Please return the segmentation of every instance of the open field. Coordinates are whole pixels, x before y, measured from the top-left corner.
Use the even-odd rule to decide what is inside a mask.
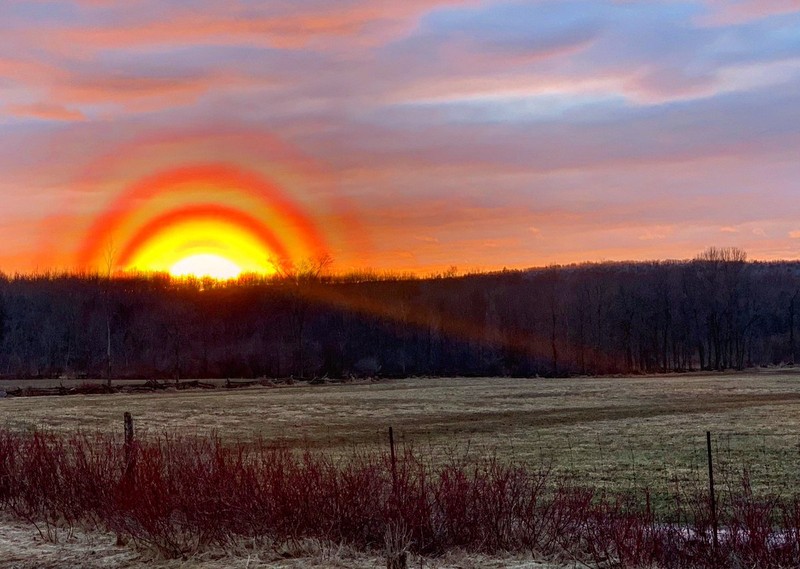
[[[676,491],[685,496],[703,494],[707,480],[705,430],[712,430],[719,495],[726,508],[742,493],[740,474],[747,468],[756,492],[792,494],[800,482],[800,374],[791,370],[766,370],[743,374],[694,374],[647,377],[551,379],[425,379],[319,386],[252,387],[233,390],[166,391],[157,393],[15,398],[0,399],[0,429],[23,433],[37,429],[66,434],[80,431],[122,434],[122,413],[129,410],[135,418],[139,437],[149,438],[167,433],[198,435],[216,433],[224,444],[259,439],[347,458],[353,451],[387,450],[387,426],[393,426],[400,442],[415,447],[416,455],[437,464],[464,457],[495,455],[501,460],[522,464],[534,472],[546,464],[580,484],[639,499],[645,487],[652,493],[654,509],[669,515],[669,495]],[[87,567],[114,566],[131,569],[151,565],[150,554],[112,546],[113,536],[97,534],[45,544],[22,525],[10,520],[0,521],[0,540],[14,545],[0,550],[0,560],[14,567],[60,567],[64,559],[73,559]],[[308,551],[293,551],[287,560],[275,550],[205,553],[182,566],[173,561],[158,561],[159,565],[214,569],[221,566],[264,567],[380,567],[385,562],[376,555],[316,544]],[[425,567],[546,567],[524,558],[482,558],[473,555],[423,562]],[[624,510],[608,510],[617,523],[625,524]],[[186,474],[189,462],[177,470]]]
[[[484,378],[412,379],[373,383],[315,386],[256,387],[229,391],[204,390],[143,394],[21,398],[0,400],[0,427],[15,430],[43,429],[58,431],[121,431],[123,411],[132,412],[139,432],[205,434],[215,432],[224,440],[246,440],[258,437],[298,447],[318,448],[335,454],[385,445],[387,427],[393,426],[398,440],[422,448],[436,461],[469,451],[476,454],[497,453],[500,457],[535,466],[546,462],[605,488],[646,484],[655,489],[681,483],[705,483],[705,430],[712,430],[718,466],[749,467],[753,482],[775,492],[786,485],[800,484],[800,373],[791,369],[732,374],[704,374],[611,378],[533,379]]]

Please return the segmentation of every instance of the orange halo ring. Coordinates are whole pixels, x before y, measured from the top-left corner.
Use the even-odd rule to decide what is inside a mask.
[[[256,218],[246,213],[236,209],[216,204],[199,204],[185,207],[165,213],[149,221],[139,229],[126,243],[119,255],[118,264],[123,267],[128,267],[137,253],[150,241],[169,228],[184,222],[191,221],[209,220],[226,222],[244,230],[255,237],[266,251],[273,253],[280,259],[289,259],[288,251],[274,233]]]
[[[202,164],[171,169],[147,177],[133,184],[106,209],[92,224],[78,251],[77,264],[80,269],[87,270],[97,267],[109,242],[113,242],[114,233],[132,213],[141,209],[141,203],[195,184],[217,187],[226,192],[236,190],[249,197],[254,197],[264,205],[265,209],[274,210],[293,227],[297,229],[309,256],[321,256],[327,254],[327,247],[321,234],[309,217],[292,202],[282,195],[280,188],[255,173],[226,164]],[[221,214],[234,223],[242,222],[243,227],[251,233],[261,238],[263,242],[273,244],[270,248],[278,254],[282,251],[286,260],[286,251],[272,232],[259,219],[227,206],[206,204],[198,206],[188,206],[176,211],[175,215],[186,217],[182,221],[188,220],[188,214],[179,213],[195,209],[207,219]],[[129,262],[136,250],[127,243],[116,266],[125,266],[123,259]],[[140,246],[147,241],[140,230],[133,237],[140,240]],[[158,218],[145,226],[155,223],[163,230],[166,226],[163,221],[157,222]],[[169,212],[160,217],[170,216]]]

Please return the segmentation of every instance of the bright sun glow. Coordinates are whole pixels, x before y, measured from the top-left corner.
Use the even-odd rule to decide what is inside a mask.
[[[173,277],[185,277],[189,276],[200,277],[209,277],[220,280],[236,279],[242,271],[239,265],[230,260],[215,254],[195,254],[182,259],[171,266],[169,272]]]
[[[123,250],[121,263],[128,271],[155,272],[168,272],[174,276],[209,276],[222,280],[234,278],[243,273],[269,274],[275,271],[266,262],[271,257],[288,256],[280,241],[273,245],[251,228],[223,219],[205,218],[180,220],[154,232],[145,231],[141,241],[136,238],[131,239],[127,246],[131,251]]]

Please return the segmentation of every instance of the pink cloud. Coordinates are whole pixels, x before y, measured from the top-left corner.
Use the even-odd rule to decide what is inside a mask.
[[[65,77],[53,84],[49,90],[52,100],[65,101],[75,104],[113,104],[140,110],[149,110],[173,106],[194,101],[203,94],[222,85],[230,86],[235,84],[235,79],[214,74],[181,77],[179,76],[155,77],[143,75],[85,74],[76,73]]]
[[[53,68],[46,65],[0,60],[0,77],[6,76],[19,88],[34,92],[39,101],[11,103],[5,109],[15,115],[34,116],[59,120],[74,120],[85,118],[84,113],[73,107],[85,105],[114,105],[126,110],[150,111],[192,103],[204,94],[213,91],[242,89],[256,85],[262,87],[270,84],[266,81],[233,72],[211,71],[202,72],[149,75],[144,72],[116,72],[99,69],[87,69]]]
[[[700,21],[714,26],[723,26],[734,25],[775,15],[794,13],[800,12],[800,6],[796,0],[707,0],[712,13]]]
[[[13,82],[38,85],[46,82],[49,77],[60,75],[62,72],[55,66],[34,59],[6,58],[0,57],[0,78],[4,78]]]
[[[387,94],[387,102],[438,102],[478,100],[485,98],[528,97],[547,95],[569,96],[582,94],[601,95],[621,91],[626,80],[624,76],[616,77],[612,76],[572,78],[544,73],[521,72],[500,74],[478,73],[453,76],[437,76],[426,78],[413,78],[398,89]]]
[[[309,7],[292,6],[289,10],[243,7],[236,4],[210,4],[203,8],[177,8],[156,12],[156,18],[138,22],[120,21],[113,25],[82,25],[42,29],[38,40],[52,49],[72,48],[77,51],[90,51],[119,48],[189,45],[254,45],[293,49],[303,47],[316,40],[326,38],[341,38],[353,40],[357,37],[369,37],[381,41],[408,32],[414,25],[421,14],[437,7],[470,3],[470,0],[407,0],[398,3],[348,2],[327,3]]]
[[[69,121],[84,120],[86,117],[80,110],[73,110],[61,105],[48,103],[30,103],[32,104],[14,105],[8,105],[5,110],[13,115],[39,118],[48,120],[65,121]]]

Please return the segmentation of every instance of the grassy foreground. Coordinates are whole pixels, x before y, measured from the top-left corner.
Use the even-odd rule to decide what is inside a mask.
[[[208,548],[229,549],[251,544],[285,547],[309,540],[335,544],[365,552],[383,551],[390,569],[404,569],[409,555],[440,556],[457,550],[486,555],[533,553],[543,560],[568,559],[589,567],[607,567],[696,569],[735,566],[778,568],[800,565],[800,496],[759,498],[752,493],[746,475],[715,510],[703,494],[678,491],[662,514],[652,510],[649,491],[604,491],[545,469],[536,470],[491,459],[436,464],[408,449],[397,456],[372,451],[334,459],[318,452],[297,453],[285,447],[256,442],[231,445],[209,437],[153,437],[122,445],[109,436],[25,434],[0,431],[0,511],[36,526],[43,537],[53,540],[59,533],[92,530],[116,533],[119,542],[150,548],[167,559],[194,555]]]
[[[651,488],[655,492],[674,490],[675,485],[701,487],[707,482],[705,432],[712,431],[720,482],[725,482],[726,469],[736,473],[747,467],[753,488],[759,492],[778,492],[800,485],[800,373],[790,370],[751,373],[605,378],[541,379],[413,379],[365,384],[318,386],[262,387],[228,391],[180,391],[151,394],[0,399],[0,427],[14,431],[48,430],[54,432],[122,432],[122,412],[132,412],[138,432],[197,434],[215,433],[224,441],[251,441],[259,438],[297,448],[323,449],[330,454],[349,454],[352,450],[386,449],[388,427],[393,426],[398,442],[411,445],[436,462],[470,451],[474,456],[494,455],[536,468],[546,465],[603,489]]]
[[[388,532],[400,532],[401,548],[428,555],[460,550],[491,556],[510,550],[540,559],[596,565],[700,567],[731,561],[776,568],[800,562],[800,509],[794,490],[800,486],[800,374],[786,370],[752,373],[621,378],[529,379],[424,379],[324,386],[259,387],[228,391],[178,391],[154,394],[0,399],[0,432],[5,443],[0,462],[4,512],[38,524],[45,534],[88,527],[113,532],[172,557],[198,551],[209,545],[229,548],[254,537],[283,545],[309,539],[380,552]],[[712,430],[723,545],[713,551],[707,493],[705,430]],[[126,474],[120,440],[124,410],[136,418],[138,459],[135,474]],[[398,435],[400,488],[396,489],[387,459],[387,429],[390,424]]]

